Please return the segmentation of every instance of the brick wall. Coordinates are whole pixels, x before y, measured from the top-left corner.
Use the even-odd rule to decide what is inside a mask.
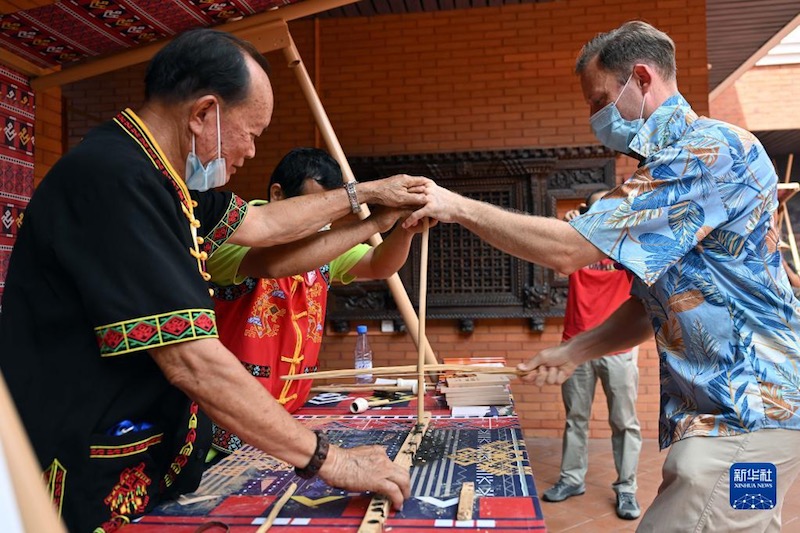
[[[635,18],[643,18],[667,31],[677,43],[680,89],[700,114],[708,114],[704,28],[695,23],[706,19],[702,2],[643,2],[635,9],[627,2],[572,1],[353,20],[326,21],[322,31],[321,96],[347,154],[364,155],[596,143],[588,125],[588,115],[573,68],[579,46],[598,32]],[[512,366],[543,348],[560,342],[563,321],[550,320],[542,334],[531,332],[523,320],[479,320],[472,335],[461,335],[453,321],[436,321],[427,325],[428,337],[438,356],[502,354]],[[559,387],[536,387],[513,385],[518,408],[527,436],[559,436],[565,423]],[[641,380],[638,407],[645,437],[657,437],[659,386],[657,356],[652,342],[640,349]],[[406,334],[378,334],[377,324],[371,324],[376,364],[387,365],[416,360],[416,350]],[[322,349],[326,368],[351,367],[354,337],[329,334]],[[606,400],[599,386],[593,411],[592,437],[609,437]],[[635,168],[635,161],[620,157],[617,170],[622,180]]]
[[[800,65],[784,65],[755,67],[742,75],[738,80],[719,95],[710,105],[711,116],[735,124],[752,131],[800,129],[800,100],[794,97],[798,78],[800,74]],[[774,104],[780,101],[780,105]]]
[[[654,0],[635,3],[623,0],[566,0],[558,2],[351,19],[291,22],[290,29],[347,155],[360,155],[494,149],[595,143],[573,65],[580,46],[595,34],[636,18],[647,20],[668,32],[677,43],[680,89],[700,114],[708,114],[704,3],[687,0]],[[294,78],[281,53],[270,53],[276,102],[272,125],[258,142],[256,158],[239,171],[230,189],[247,198],[264,196],[269,170],[290,147],[315,144],[315,124]],[[543,333],[531,332],[523,320],[480,320],[471,336],[460,334],[453,321],[433,321],[427,325],[429,340],[439,356],[502,354],[513,365],[561,339],[562,320],[549,320]],[[141,101],[142,65],[65,87],[71,144],[91,126],[109,117],[121,107]],[[514,392],[527,435],[558,436],[564,423],[559,388],[515,385]],[[651,342],[640,349],[641,375],[639,409],[645,437],[656,437],[658,394],[657,358]],[[378,334],[377,324],[370,324],[377,365],[415,362],[417,353],[407,334]],[[323,349],[324,368],[351,367],[354,336],[328,334]],[[597,391],[591,435],[608,437],[607,412],[602,391]],[[617,164],[620,180],[636,167],[633,161],[622,157]]]

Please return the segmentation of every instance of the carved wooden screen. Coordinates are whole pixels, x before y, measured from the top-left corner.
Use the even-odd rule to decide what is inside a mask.
[[[614,154],[601,146],[556,148],[352,158],[350,162],[357,180],[364,181],[399,173],[426,175],[442,186],[469,197],[518,211],[544,216],[555,216],[558,199],[583,199],[591,191],[602,185],[614,186]],[[542,329],[545,316],[563,316],[566,292],[566,278],[497,250],[458,224],[440,224],[430,230],[429,243],[427,305],[426,316],[430,319],[458,319],[462,330],[470,331],[476,318],[530,318],[531,328]],[[328,317],[337,331],[348,330],[352,320],[401,319],[385,282],[373,281],[334,287],[328,309]],[[413,305],[418,304],[420,269],[420,238],[416,237],[408,260],[399,273]]]

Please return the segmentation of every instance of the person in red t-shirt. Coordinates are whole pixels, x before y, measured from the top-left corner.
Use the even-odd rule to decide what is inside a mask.
[[[636,473],[641,445],[640,427],[635,408],[638,386],[637,347],[629,351],[591,360],[579,366],[574,373],[562,386],[562,395],[566,413],[566,422],[563,441],[560,477],[555,485],[543,493],[543,500],[550,502],[558,502],[585,492],[585,477],[588,465],[588,430],[596,383],[599,378],[607,397],[614,461],[618,476],[612,485],[617,495],[616,513],[622,519],[637,519],[641,512],[636,497]],[[631,275],[608,258],[580,269],[569,276],[569,286],[562,341],[599,325],[630,297]],[[593,192],[579,210],[567,212],[567,221],[583,212],[607,193],[607,189]]]

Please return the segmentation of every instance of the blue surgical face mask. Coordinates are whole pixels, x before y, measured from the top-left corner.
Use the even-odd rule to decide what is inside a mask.
[[[643,111],[645,101],[643,96],[639,119],[628,121],[621,116],[616,104],[628,85],[632,77],[632,72],[615,101],[609,104],[590,117],[590,124],[594,133],[600,142],[607,147],[627,155],[631,151],[629,146],[635,136],[644,124]]]
[[[188,188],[202,192],[225,184],[228,178],[226,160],[221,155],[221,140],[220,117],[219,108],[217,103],[217,135],[218,139],[217,148],[217,158],[211,161],[204,167],[196,154],[195,136],[192,134],[192,151],[187,157],[185,175],[185,182]]]

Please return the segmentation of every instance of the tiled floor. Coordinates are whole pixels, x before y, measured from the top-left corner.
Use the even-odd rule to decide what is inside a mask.
[[[614,512],[615,496],[610,484],[616,479],[611,450],[610,439],[591,439],[589,446],[589,468],[586,480],[587,490],[584,495],[573,497],[558,503],[541,502],[548,533],[603,533],[635,531],[639,521],[620,520]],[[561,453],[561,439],[547,438],[526,438],[536,485],[539,495],[556,482],[559,476]],[[667,452],[659,452],[656,440],[644,440],[638,470],[638,488],[637,498],[644,512],[654,498],[661,480],[661,468]],[[789,491],[784,502],[781,533],[800,533],[800,479]]]

